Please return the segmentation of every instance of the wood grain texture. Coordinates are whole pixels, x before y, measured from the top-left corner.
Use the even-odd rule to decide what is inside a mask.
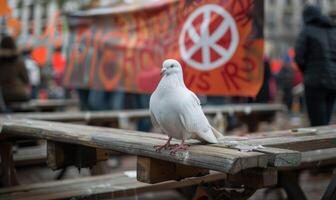
[[[60,142],[78,144],[98,148],[117,151],[125,153],[160,159],[181,164],[210,169],[222,172],[231,173],[236,173],[244,169],[259,167],[266,168],[268,161],[268,155],[258,152],[243,152],[233,149],[219,147],[206,145],[194,144],[185,152],[179,152],[175,155],[170,155],[169,151],[156,152],[153,146],[159,144],[163,144],[168,137],[160,134],[147,133],[117,129],[105,128],[70,124],[55,122],[51,122],[23,119],[7,119],[2,118],[0,122],[2,129],[1,134],[10,134],[40,138]],[[175,140],[172,142],[180,142]]]
[[[275,168],[271,168],[263,169],[257,168],[259,169],[251,169],[242,171],[234,175],[228,174],[228,176],[226,180],[231,183],[239,184],[244,183],[245,187],[257,189],[267,187],[273,186],[277,184],[277,171]]]
[[[285,149],[276,148],[268,147],[263,147],[265,148],[258,149],[255,151],[260,152],[267,154],[269,157],[269,166],[277,167],[290,166],[297,166],[300,164],[301,160],[301,154],[296,151]]]
[[[331,126],[319,127],[314,127],[315,131],[302,133],[292,133],[287,130],[282,132],[287,134],[280,135],[272,137],[272,136],[261,138],[256,138],[248,142],[252,145],[263,145],[265,146],[292,150],[304,152],[304,151],[308,151],[328,148],[332,148],[336,147],[336,125],[329,125]]]
[[[333,159],[335,159],[336,153],[336,148],[328,148],[326,149],[321,149],[304,152],[302,154],[302,161],[303,163],[307,163],[326,160]]]
[[[293,167],[294,166],[281,168],[281,170],[303,169],[307,169],[316,168],[324,166],[335,166],[336,162],[336,148],[327,148],[325,149],[320,149],[302,152],[301,157],[301,163],[299,166]]]
[[[213,144],[210,146],[225,147],[231,147],[229,148],[240,150],[245,147],[246,149],[250,148],[253,150],[251,151],[260,152],[266,154],[268,157],[268,165],[270,166],[277,167],[296,166],[300,164],[301,158],[301,154],[300,152],[287,149],[283,149],[270,147],[261,146],[253,144],[253,140],[233,141],[226,141],[225,137],[224,137],[219,144]],[[235,142],[234,146],[229,142]]]
[[[235,137],[231,138],[229,137],[221,139],[219,146],[224,146],[231,145],[232,142],[235,142],[235,145],[243,145],[256,146],[261,145],[265,147],[270,147],[275,148],[286,149],[303,152],[321,149],[332,148],[336,148],[336,125],[331,125],[327,126],[315,127],[305,129],[301,132],[292,132],[291,130],[287,130],[270,132],[261,133],[254,135],[249,135],[246,137]]]
[[[24,166],[38,164],[42,164],[46,163],[47,154],[46,145],[42,144],[44,145],[33,146],[25,147],[21,147],[16,150],[13,154],[14,162],[15,162],[15,166]]]
[[[32,119],[52,121],[67,122],[97,122],[95,121],[104,122],[113,121],[121,119],[133,119],[140,118],[149,117],[149,111],[146,109],[136,109],[134,110],[110,111],[102,111],[80,112],[79,111],[73,112],[60,112],[26,113],[22,113],[7,115],[1,115],[3,116],[21,118],[27,118]],[[285,107],[281,104],[229,104],[231,105],[213,106],[207,106],[203,107],[204,112],[208,115],[213,115],[217,113],[232,114],[239,113],[245,115],[249,115],[252,113],[273,112],[284,111]]]
[[[266,169],[254,170],[255,169],[245,171],[236,175],[230,175],[213,171],[208,175],[200,177],[195,177],[183,179],[179,181],[169,181],[153,184],[144,183],[137,181],[134,175],[135,171],[130,171],[121,173],[95,176],[93,177],[87,177],[69,180],[65,180],[42,183],[0,189],[0,200],[37,200],[58,199],[62,199],[74,197],[80,197],[82,198],[91,196],[94,199],[111,199],[119,197],[125,197],[136,196],[142,193],[160,191],[180,188],[223,180],[228,183],[233,182],[234,184],[245,185],[250,185],[254,184],[254,188],[260,188],[275,185],[277,177],[274,169]]]
[[[50,168],[54,170],[61,169],[73,165],[79,168],[90,168],[97,164],[100,160],[101,161],[107,160],[108,156],[107,155],[107,151],[91,147],[74,144],[56,142],[48,140],[47,145],[47,163]]]
[[[174,163],[152,158],[137,156],[137,180],[142,182],[149,183],[155,183],[162,182],[170,180],[180,180],[188,177],[192,177],[203,176],[209,174],[209,170],[201,168],[184,165]]]
[[[51,99],[47,100],[32,100],[27,102],[13,103],[8,106],[13,110],[23,111],[38,110],[45,110],[62,108],[69,107],[77,106],[79,105],[79,101],[74,99]]]

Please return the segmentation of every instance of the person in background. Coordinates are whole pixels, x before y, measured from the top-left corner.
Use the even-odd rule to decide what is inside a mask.
[[[85,111],[91,110],[90,108],[89,101],[90,89],[84,88],[77,88],[76,91],[77,91],[80,103],[80,110]]]
[[[55,81],[58,86],[62,86],[62,82],[65,68],[66,61],[62,53],[62,48],[61,46],[57,46],[57,48],[55,48],[55,50],[52,56],[53,75]]]
[[[0,86],[0,113],[6,113],[7,112],[7,108],[4,101],[2,93],[2,90]]]
[[[329,124],[333,108],[334,102],[336,98],[336,28],[332,24],[330,18],[327,17],[321,14],[321,11],[318,7],[309,5],[304,8],[303,15],[304,25],[297,39],[295,48],[296,52],[295,60],[303,74],[304,78],[305,99],[310,122],[312,126],[326,125]]]
[[[24,101],[28,101],[30,98],[30,86],[28,74],[24,61],[20,54],[12,37],[5,35],[1,37],[0,48],[0,86],[2,89],[2,93],[5,104],[7,105],[13,102]]]
[[[134,94],[132,95],[134,99],[133,100],[135,105],[133,106],[137,109],[149,109],[150,95],[151,94]],[[152,128],[152,124],[150,118],[142,118],[144,119],[140,119],[137,124],[137,130],[145,132],[149,132],[151,129]]]
[[[33,99],[37,99],[38,97],[39,88],[40,82],[40,70],[38,66],[35,61],[31,58],[31,49],[27,49],[23,51],[24,59],[26,68],[27,68],[29,78],[31,86],[31,98]]]
[[[120,110],[125,109],[124,100],[125,102],[125,92],[121,90],[117,89],[117,90],[105,92],[107,93],[107,99],[108,109],[113,110]]]
[[[290,114],[291,114],[292,105],[293,101],[293,97],[292,92],[294,80],[294,71],[289,61],[285,59],[284,65],[282,67],[280,71],[277,76],[278,84],[282,92],[282,101],[286,106]]]
[[[273,77],[272,76],[269,59],[266,56],[264,59],[264,76],[262,85],[256,97],[252,101],[252,102],[259,103],[268,103],[271,101],[270,86],[270,82]]]

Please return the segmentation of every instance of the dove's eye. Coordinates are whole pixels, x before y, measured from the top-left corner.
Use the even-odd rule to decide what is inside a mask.
[[[174,67],[173,63],[171,66],[170,64],[170,68],[173,68]]]

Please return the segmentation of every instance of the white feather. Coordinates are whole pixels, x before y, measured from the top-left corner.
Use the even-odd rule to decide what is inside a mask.
[[[164,62],[162,71],[165,73],[158,86],[151,96],[150,103],[150,111],[153,124],[161,129],[163,133],[178,139],[183,139],[196,138],[212,143],[218,143],[216,136],[219,137],[217,131],[214,135],[213,129],[209,123],[202,110],[199,100],[196,95],[185,86],[183,79],[182,69],[179,63],[175,60],[169,59]]]

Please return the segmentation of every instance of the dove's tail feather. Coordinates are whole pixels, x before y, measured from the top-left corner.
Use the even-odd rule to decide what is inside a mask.
[[[219,139],[225,136],[213,127],[211,126],[210,126],[213,133],[217,139]]]
[[[219,142],[218,141],[215,135],[212,130],[213,129],[209,129],[204,136],[203,134],[201,139],[206,141],[206,142],[215,144]]]

